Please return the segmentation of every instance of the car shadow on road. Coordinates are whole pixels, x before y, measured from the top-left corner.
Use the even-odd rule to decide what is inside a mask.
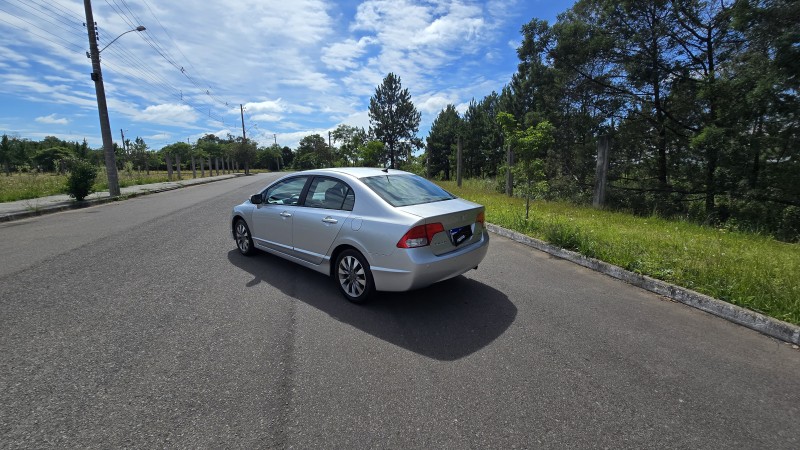
[[[249,273],[254,278],[245,285],[252,287],[266,283],[288,295],[324,312],[333,318],[390,343],[436,360],[453,361],[477,352],[502,335],[516,319],[517,309],[504,293],[463,275],[423,289],[402,293],[379,292],[367,304],[355,305],[345,300],[329,277],[268,254],[261,253],[251,257],[245,257],[235,250],[228,252],[228,260],[235,266]]]

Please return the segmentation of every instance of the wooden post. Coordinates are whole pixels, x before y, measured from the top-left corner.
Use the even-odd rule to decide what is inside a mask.
[[[506,186],[506,195],[510,197],[513,195],[513,178],[512,169],[514,157],[510,142],[507,145],[507,163]]]
[[[609,154],[610,140],[608,136],[601,136],[598,140],[597,149],[598,153],[597,157],[596,174],[593,201],[593,207],[596,208],[601,209],[605,206],[606,200],[607,176],[609,161]]]
[[[167,167],[168,181],[172,181],[172,173],[173,175],[172,166],[172,162],[169,153],[165,153],[164,158],[165,156],[165,162]]]
[[[180,154],[176,154],[175,156],[177,172],[177,178],[178,180],[182,180],[181,169],[181,165]]]
[[[463,150],[462,141],[460,136],[458,136],[457,141],[457,186],[460,187],[462,186],[462,160]]]

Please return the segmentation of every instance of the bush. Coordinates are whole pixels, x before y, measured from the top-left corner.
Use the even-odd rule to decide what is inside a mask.
[[[779,227],[778,234],[779,238],[787,242],[800,242],[800,207],[794,206],[789,206],[784,209]]]
[[[96,167],[88,161],[79,159],[73,159],[70,163],[70,173],[67,182],[67,193],[78,201],[82,201],[91,193],[98,172]]]

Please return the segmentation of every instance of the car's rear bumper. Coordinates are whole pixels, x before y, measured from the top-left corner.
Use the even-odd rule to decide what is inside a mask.
[[[405,291],[419,288],[460,275],[478,266],[488,252],[489,236],[488,231],[484,230],[480,241],[476,242],[452,252],[438,256],[434,255],[428,247],[412,249],[399,249],[388,256],[370,255],[375,259],[371,263],[371,269],[376,288],[380,291]]]

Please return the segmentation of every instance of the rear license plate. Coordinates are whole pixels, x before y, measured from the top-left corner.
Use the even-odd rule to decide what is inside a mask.
[[[472,229],[470,225],[456,228],[450,230],[450,234],[452,243],[457,246],[466,241],[472,236]]]

